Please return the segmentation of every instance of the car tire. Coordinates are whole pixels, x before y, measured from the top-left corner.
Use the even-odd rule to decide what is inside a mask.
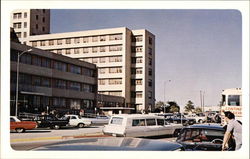
[[[84,126],[84,124],[83,123],[79,123],[78,126],[78,128],[83,128]]]
[[[199,118],[198,123],[202,124],[200,123],[203,123],[203,121],[204,120],[200,119]]]
[[[16,132],[20,133],[25,132],[25,129],[23,128],[16,128]]]
[[[60,126],[58,125],[54,125],[54,129],[60,129]]]

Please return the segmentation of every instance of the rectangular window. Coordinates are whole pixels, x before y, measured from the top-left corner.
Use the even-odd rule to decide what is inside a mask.
[[[228,105],[231,106],[240,106],[240,95],[229,95],[228,98]]]
[[[83,43],[88,43],[89,39],[89,37],[83,37]]]
[[[164,119],[157,119],[157,125],[165,126],[164,125]]]
[[[106,51],[106,47],[105,46],[101,46],[103,47],[100,47],[100,52],[105,52]]]
[[[50,46],[54,45],[54,40],[49,40],[49,44]]]
[[[57,41],[57,45],[62,45],[62,39],[58,39]]]
[[[30,54],[24,54],[20,57],[20,61],[21,63],[30,64],[32,63],[32,58]]]
[[[136,98],[142,98],[142,93],[143,92],[139,91],[134,93],[136,93]]]
[[[71,39],[69,38],[67,39],[66,40],[66,44],[71,44]]]
[[[62,54],[62,49],[58,49],[60,50],[57,50],[57,54]]]
[[[92,53],[97,53],[98,49],[98,47],[92,47]]]
[[[145,119],[135,119],[133,120],[132,121],[132,126],[145,126]]]
[[[44,78],[46,77],[42,78],[42,86],[46,87],[50,87],[51,85],[51,79],[49,78]]]
[[[152,54],[152,48],[148,48],[148,52],[151,56]]]
[[[122,79],[109,79],[109,85],[118,85],[122,84]]]
[[[142,85],[142,79],[131,79],[131,85]]]
[[[74,38],[74,43],[76,44],[80,43],[80,38]]]
[[[56,61],[54,63],[54,69],[55,69],[66,72],[67,68],[67,64],[62,62]]]
[[[32,41],[34,42],[30,42],[32,43],[32,47],[37,47],[37,41]]]
[[[109,68],[109,73],[122,73],[122,68],[120,67],[116,67],[112,68]]]
[[[118,125],[122,125],[123,119],[124,118],[118,117],[113,117],[110,122],[112,124]]]
[[[143,47],[142,46],[138,46],[134,47],[134,45],[131,49],[131,52],[136,53],[142,52],[143,51]]]
[[[70,65],[70,72],[73,73],[77,74],[81,74],[81,67],[73,65]]]
[[[99,60],[100,63],[105,63],[106,61],[106,57],[100,57]]]
[[[40,19],[39,18],[39,15],[36,15],[36,20]]]
[[[13,27],[16,29],[19,28],[17,29],[21,28],[21,22],[19,23],[13,23]]]
[[[14,13],[13,15],[13,19],[20,19],[22,17],[22,13]]]
[[[75,48],[74,50],[74,54],[79,54],[80,53],[80,49],[79,48]]]
[[[117,51],[122,51],[122,45],[115,45],[113,46],[109,46],[109,50],[110,52]]]
[[[152,66],[152,58],[149,58],[149,65]]]
[[[51,60],[47,58],[42,58],[42,67],[46,67],[49,68],[51,67]]]
[[[45,17],[44,18],[43,16],[42,21],[45,22]]]
[[[79,91],[81,90],[81,86],[80,83],[76,82],[69,82],[69,89]]]
[[[40,46],[45,46],[45,41],[43,40],[44,41],[40,41]]]
[[[67,81],[63,80],[56,79],[55,82],[55,87],[58,88],[65,89],[66,87],[66,82]]]
[[[24,38],[28,37],[27,36],[27,32],[24,32]]]
[[[105,74],[106,72],[106,68],[98,68],[99,75],[100,74]]]
[[[83,48],[83,53],[88,53],[89,52],[89,48]]]
[[[153,40],[150,36],[149,38],[149,44],[152,45],[153,41]]]
[[[146,119],[147,126],[155,126],[156,124],[156,120],[154,119]]]
[[[27,28],[27,22],[24,22],[24,28]]]
[[[149,74],[149,76],[152,76],[152,69],[150,67],[148,72]]]
[[[71,50],[70,49],[66,49],[66,54],[70,54],[71,52]]]
[[[27,12],[24,12],[24,18],[27,18]]]
[[[114,57],[109,57],[109,62],[122,62],[122,56],[112,56]]]
[[[151,99],[152,99],[152,92],[150,90],[148,93],[148,98]]]
[[[41,66],[41,57],[37,56],[33,56],[32,60],[32,64],[37,66]]]
[[[32,79],[32,85],[36,86],[40,86],[41,84],[41,77],[37,76],[33,76]]]
[[[92,38],[92,42],[98,42],[98,36],[93,36]]]
[[[149,87],[152,87],[152,81],[153,80],[149,79],[148,84]]]
[[[100,41],[106,41],[106,36],[100,36]]]
[[[122,40],[122,34],[115,34],[113,35],[109,35],[109,39],[110,41],[117,40]]]
[[[106,81],[105,79],[99,79],[98,82],[99,85],[105,85]]]
[[[92,63],[98,63],[98,58],[92,58]]]
[[[94,76],[94,71],[90,69],[86,68],[83,67],[82,69],[83,75],[89,76],[92,77]]]

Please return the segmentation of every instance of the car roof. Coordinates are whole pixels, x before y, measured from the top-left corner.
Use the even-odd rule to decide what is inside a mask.
[[[194,124],[196,125],[192,125],[184,127],[184,129],[187,128],[191,128],[192,130],[192,128],[207,129],[218,129],[216,130],[220,129],[218,130],[224,130],[222,126],[218,124]]]
[[[111,117],[115,117],[130,118],[162,118],[162,119],[164,118],[159,116],[148,114],[118,114],[120,115],[115,115]]]
[[[145,139],[140,138],[118,137],[120,138],[114,137],[108,137],[104,138],[88,138],[75,140],[63,141],[58,143],[52,144],[47,145],[33,149],[36,151],[42,151],[46,150],[52,151],[59,150],[63,151],[68,150],[80,150],[84,151],[93,150],[97,151],[100,150],[105,150],[107,151],[112,150],[125,151],[123,150],[130,151],[171,151],[179,149],[183,148],[182,147],[182,145],[178,143],[174,142],[169,142],[157,140]]]

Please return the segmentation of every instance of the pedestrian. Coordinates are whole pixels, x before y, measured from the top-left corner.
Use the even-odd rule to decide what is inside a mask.
[[[223,151],[228,148],[228,142],[231,136],[233,136],[235,140],[235,144],[236,144],[235,150],[239,150],[241,148],[242,144],[242,126],[240,122],[236,120],[235,121],[235,116],[232,112],[228,111],[226,111],[225,113],[224,111],[225,117],[225,121],[227,124],[227,128],[225,133],[224,136],[222,147],[222,151]]]

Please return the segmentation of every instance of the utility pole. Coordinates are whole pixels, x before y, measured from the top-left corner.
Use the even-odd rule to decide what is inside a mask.
[[[162,113],[165,113],[165,93],[166,81],[164,81],[164,108],[163,106],[164,112]]]

